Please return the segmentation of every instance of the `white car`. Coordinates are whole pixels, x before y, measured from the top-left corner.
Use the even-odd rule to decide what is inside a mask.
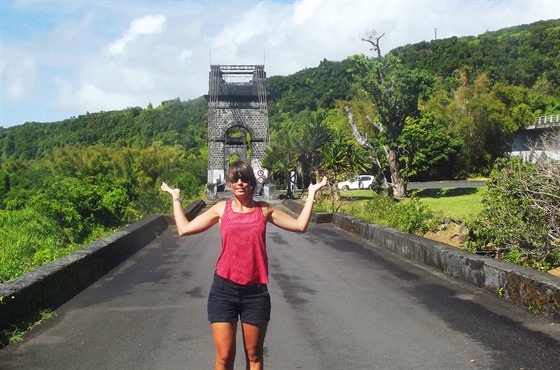
[[[337,186],[340,190],[361,189],[371,189],[374,179],[374,177],[370,175],[358,175],[352,180],[339,182]]]

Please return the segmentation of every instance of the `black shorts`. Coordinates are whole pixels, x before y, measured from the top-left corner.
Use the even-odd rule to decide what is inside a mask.
[[[215,274],[208,298],[208,320],[211,322],[237,322],[239,318],[242,322],[252,324],[260,324],[270,321],[271,307],[270,295],[266,284],[248,285],[241,285],[221,277]]]

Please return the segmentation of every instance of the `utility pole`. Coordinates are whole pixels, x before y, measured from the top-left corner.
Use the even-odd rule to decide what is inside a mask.
[[[434,39],[437,40],[437,28],[434,28]]]

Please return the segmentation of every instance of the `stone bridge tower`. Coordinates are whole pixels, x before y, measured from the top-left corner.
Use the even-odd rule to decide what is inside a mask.
[[[261,161],[269,141],[269,128],[266,89],[266,76],[263,65],[211,65],[209,77],[209,92],[206,97],[208,104],[208,194],[210,198],[215,197],[217,189],[224,187],[230,157],[235,155],[250,162],[260,183],[264,183],[267,173],[261,166]]]

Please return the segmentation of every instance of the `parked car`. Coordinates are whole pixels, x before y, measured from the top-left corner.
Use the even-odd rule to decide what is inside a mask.
[[[361,189],[371,189],[374,179],[374,177],[370,175],[358,175],[352,180],[339,182],[337,186],[340,190]]]

